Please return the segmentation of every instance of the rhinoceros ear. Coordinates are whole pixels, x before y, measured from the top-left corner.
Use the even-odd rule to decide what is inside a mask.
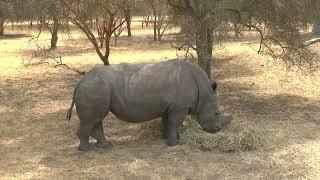
[[[217,83],[215,81],[211,80],[211,86],[213,91],[215,92],[217,88]]]

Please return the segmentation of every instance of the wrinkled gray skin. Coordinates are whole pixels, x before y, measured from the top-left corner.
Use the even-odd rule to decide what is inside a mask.
[[[231,121],[230,117],[224,120],[219,110],[218,103],[218,96],[216,92],[217,84],[213,81],[209,80],[204,71],[198,66],[192,63],[176,60],[170,60],[156,64],[123,64],[107,66],[98,66],[89,71],[80,81],[75,88],[72,104],[68,112],[67,117],[70,121],[73,105],[76,104],[77,113],[80,120],[80,127],[77,132],[80,142],[78,149],[82,151],[86,151],[90,148],[89,141],[89,135],[97,140],[96,146],[103,148],[113,147],[111,142],[107,141],[104,135],[102,121],[110,111],[119,119],[127,122],[136,123],[152,120],[161,117],[163,124],[163,130],[164,136],[167,140],[166,143],[170,146],[177,145],[179,136],[178,129],[188,114],[196,115],[199,125],[206,131],[212,133],[221,130],[223,123]]]

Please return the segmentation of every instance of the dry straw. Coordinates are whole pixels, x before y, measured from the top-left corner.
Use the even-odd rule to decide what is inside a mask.
[[[262,132],[262,129],[251,123],[245,122],[240,123],[233,121],[225,129],[218,133],[213,134],[207,133],[200,129],[199,125],[197,124],[193,118],[189,117],[185,122],[182,130],[181,137],[181,142],[185,144],[201,148],[207,150],[219,150],[225,152],[243,151],[247,151],[254,150],[260,147],[265,143],[265,139]]]
[[[201,128],[197,123],[195,119],[188,117],[184,122],[182,127],[180,131],[180,143],[184,144],[205,150],[219,150],[223,152],[248,151],[255,150],[261,147],[266,143],[266,139],[264,133],[263,135],[264,130],[253,123],[247,122],[239,122],[234,120],[228,125],[220,132],[214,134],[205,132]],[[140,140],[138,141],[152,141],[161,139],[161,134],[159,130],[161,127],[161,121],[153,121],[141,125],[135,138]]]

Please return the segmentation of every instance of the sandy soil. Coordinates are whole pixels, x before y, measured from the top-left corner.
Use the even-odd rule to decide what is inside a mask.
[[[96,149],[85,153],[77,151],[78,141],[75,132],[78,126],[78,120],[75,112],[70,127],[65,119],[66,111],[70,104],[74,86],[81,76],[63,67],[54,68],[54,62],[49,57],[46,61],[51,63],[25,67],[24,63],[44,60],[43,52],[38,50],[34,42],[28,42],[37,33],[33,30],[25,29],[12,31],[8,29],[10,36],[0,37],[0,179],[101,179],[242,179],[291,179],[320,178],[320,81],[317,75],[312,77],[296,72],[288,72],[267,56],[256,55],[257,44],[250,45],[231,40],[215,47],[214,76],[219,84],[221,102],[225,111],[234,114],[234,123],[249,122],[255,125],[265,136],[267,140],[262,148],[252,151],[240,151],[227,153],[218,150],[208,151],[188,145],[169,147],[160,139],[156,121],[140,124],[129,124],[118,120],[110,114],[104,122],[105,134],[113,143],[115,147],[111,150]],[[112,48],[110,60],[112,64],[123,62],[157,62],[176,57],[177,53],[171,46],[170,41],[152,42],[152,29],[143,30],[137,25],[133,30],[133,39],[121,37],[118,46]],[[71,38],[65,34],[61,34],[57,50],[49,53],[52,57],[61,55],[64,63],[81,70],[87,70],[100,62],[92,47],[79,32],[74,31]],[[38,43],[40,47],[49,46],[49,33],[40,35]],[[313,48],[320,48],[316,44]]]

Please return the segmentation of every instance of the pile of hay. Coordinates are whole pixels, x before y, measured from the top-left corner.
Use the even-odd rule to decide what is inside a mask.
[[[223,152],[246,151],[254,150],[260,148],[266,143],[266,139],[264,134],[265,130],[252,123],[246,121],[242,122],[236,121],[234,120],[229,124],[220,132],[214,134],[205,132],[201,128],[197,123],[196,120],[188,116],[184,122],[183,126],[180,130],[180,143],[192,146],[198,148],[206,150],[219,150]],[[162,135],[160,131],[161,125],[161,120],[157,120],[140,124],[140,125],[132,129],[134,131],[131,140],[138,140],[145,143],[150,142],[161,140]]]
[[[199,126],[193,118],[188,117],[184,123],[181,134],[181,143],[201,148],[207,150],[219,150],[224,152],[245,151],[255,150],[265,144],[265,140],[262,129],[255,125],[247,122],[243,122],[239,123],[234,120],[228,125],[220,132],[213,134],[204,132]]]
[[[153,142],[157,140],[161,140],[162,134],[160,130],[161,128],[161,120],[154,120],[156,121],[152,121],[141,123],[141,124],[138,129],[138,133],[135,135],[137,140],[138,140],[145,143],[151,141]]]

